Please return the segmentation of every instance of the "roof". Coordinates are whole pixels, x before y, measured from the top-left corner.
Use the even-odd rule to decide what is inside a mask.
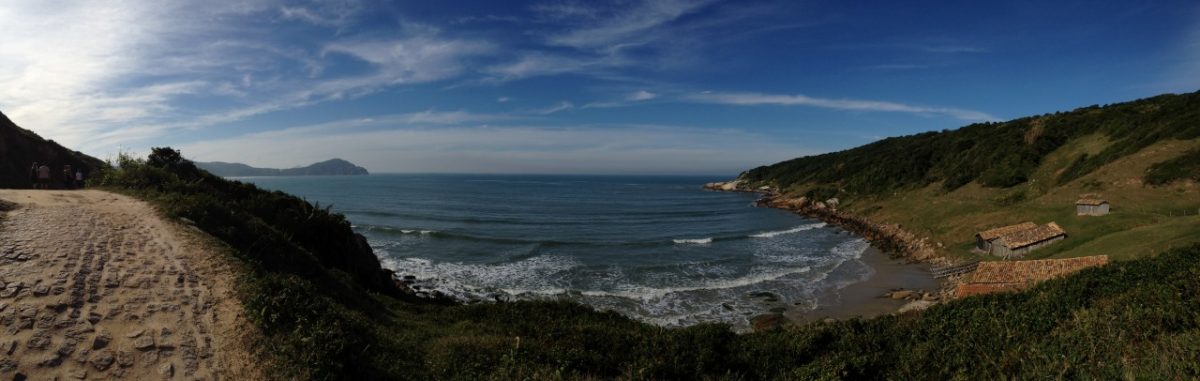
[[[981,238],[986,241],[990,241],[1010,233],[1036,228],[1038,226],[1032,222],[1023,222],[1019,224],[1006,226],[992,229],[981,232],[977,234]]]
[[[1048,224],[1006,234],[998,238],[998,242],[1011,249],[1016,249],[1061,236],[1065,236],[1067,232],[1054,222]]]
[[[1029,260],[1023,261],[1004,261],[980,262],[968,283],[959,285],[956,289],[956,296],[960,297],[997,292],[1017,291],[1043,281],[1062,276],[1081,270],[1088,267],[1106,265],[1109,258],[1105,255],[1094,256],[1060,259]]]
[[[1108,201],[1101,199],[1084,198],[1077,201],[1075,205],[1085,205],[1098,206],[1102,204],[1107,204]]]
[[[1017,261],[996,261],[980,262],[972,277],[971,283],[978,284],[1022,284],[1039,282],[1068,274],[1088,267],[1104,265],[1108,263],[1108,255],[1098,255],[1094,256],[1059,259],[1027,260]]]

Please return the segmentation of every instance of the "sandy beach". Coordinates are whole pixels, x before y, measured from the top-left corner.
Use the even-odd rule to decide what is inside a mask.
[[[846,319],[857,317],[870,317],[893,313],[908,302],[902,299],[891,299],[883,295],[895,289],[937,291],[940,283],[932,277],[927,263],[910,263],[902,258],[893,259],[873,246],[864,252],[858,260],[875,270],[865,281],[853,283],[818,296],[816,309],[809,305],[792,306],[783,315],[790,320],[797,323],[819,321],[827,318]]]

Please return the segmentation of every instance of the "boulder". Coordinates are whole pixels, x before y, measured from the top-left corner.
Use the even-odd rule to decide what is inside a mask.
[[[895,291],[890,294],[890,298],[898,300],[901,299],[905,299],[914,296],[916,292],[909,290],[902,290],[898,291]]]
[[[779,328],[786,323],[786,319],[782,314],[774,313],[769,314],[765,314],[757,316],[751,319],[751,325],[754,331],[762,331]]]

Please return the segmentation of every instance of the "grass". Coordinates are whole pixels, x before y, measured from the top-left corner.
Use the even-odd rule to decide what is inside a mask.
[[[952,258],[971,259],[981,257],[970,252],[974,245],[973,234],[988,228],[1028,221],[1043,224],[1054,220],[1068,232],[1068,239],[1033,252],[1028,259],[1059,258],[1104,254],[1118,260],[1131,259],[1200,241],[1200,189],[1193,183],[1185,181],[1159,186],[1146,185],[1140,180],[1151,165],[1179,157],[1200,144],[1200,139],[1163,141],[1103,166],[1091,173],[1059,187],[1039,180],[1051,178],[1070,164],[1067,160],[1054,160],[1083,152],[1104,149],[1105,138],[1089,137],[1081,141],[1066,144],[1037,169],[1033,181],[1010,188],[990,188],[971,183],[948,193],[935,183],[919,189],[850,201],[843,204],[845,209],[876,221],[901,224],[908,230],[943,244],[938,254]],[[1112,203],[1112,213],[1103,217],[1075,216],[1074,201],[1084,194],[1099,194]]]

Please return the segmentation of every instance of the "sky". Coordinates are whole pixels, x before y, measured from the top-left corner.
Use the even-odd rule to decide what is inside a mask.
[[[22,127],[103,160],[122,152],[141,154],[158,145],[176,147],[192,160],[240,162],[263,167],[295,167],[339,156],[377,172],[672,174],[733,175],[750,168],[796,157],[852,148],[884,138],[1158,95],[1200,90],[1200,3],[1193,1],[763,1],[667,0],[547,1],[282,1],[4,0],[0,12],[0,110]]]

